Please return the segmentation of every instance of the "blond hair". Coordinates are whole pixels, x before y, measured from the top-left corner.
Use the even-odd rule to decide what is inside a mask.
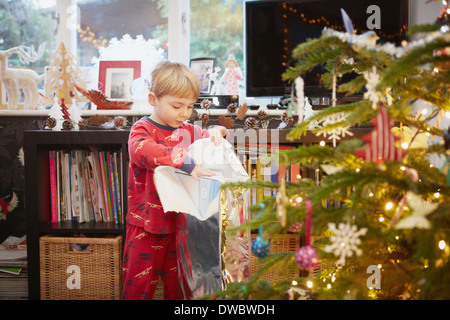
[[[193,72],[188,67],[183,64],[169,61],[163,61],[156,65],[151,74],[151,78],[150,91],[154,93],[159,98],[165,95],[170,95],[190,99],[198,99],[200,92],[200,88],[198,80]]]

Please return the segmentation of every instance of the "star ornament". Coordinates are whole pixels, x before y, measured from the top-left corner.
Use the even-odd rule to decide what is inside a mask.
[[[415,228],[422,229],[431,229],[431,222],[425,217],[438,208],[438,204],[425,201],[421,196],[409,191],[406,194],[406,201],[412,212],[411,216],[404,218],[397,223],[395,227],[397,229],[411,229]]]
[[[382,162],[386,160],[399,161],[406,155],[407,151],[396,146],[397,141],[401,138],[395,136],[391,131],[391,129],[394,125],[394,121],[389,117],[386,106],[382,104],[376,117],[370,123],[375,127],[371,132],[363,136],[361,139],[369,145],[363,149],[357,150],[353,153],[366,161]]]

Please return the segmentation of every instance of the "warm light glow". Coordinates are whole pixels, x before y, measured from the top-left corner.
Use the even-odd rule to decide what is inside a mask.
[[[405,172],[406,168],[405,166],[401,166],[400,168],[403,172],[404,170]]]
[[[355,172],[356,170],[356,172],[360,172],[360,168],[356,168]]]
[[[410,145],[406,142],[403,142],[401,145],[401,146],[403,149],[407,149],[409,146]]]
[[[387,211],[388,210],[391,210],[393,207],[394,206],[392,202],[388,202],[385,207]]]
[[[435,192],[437,193],[434,193],[434,196],[437,200],[440,196],[440,193],[439,192]]]
[[[421,113],[422,115],[426,115],[428,112],[428,110],[426,109],[422,109]]]
[[[331,284],[327,284],[327,289],[331,289]]]
[[[384,221],[384,217],[379,217],[379,222],[383,222]]]
[[[298,203],[302,202],[302,197],[297,197],[296,200]]]
[[[325,146],[325,142],[324,141],[320,141],[319,145],[321,146]]]
[[[292,283],[292,285],[296,286],[298,284],[297,281],[293,280]]]
[[[444,240],[440,240],[438,245],[441,250],[445,250],[444,249],[446,246],[446,244]]]
[[[313,282],[311,281],[307,281],[307,286],[308,288],[312,288],[313,286]]]

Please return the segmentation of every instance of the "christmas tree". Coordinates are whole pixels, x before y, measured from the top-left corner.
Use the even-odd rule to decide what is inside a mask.
[[[376,44],[373,33],[360,35],[325,29],[320,37],[301,44],[292,52],[298,62],[283,73],[283,78],[294,83],[315,66],[321,64],[328,70],[321,80],[333,93],[333,102],[331,106],[300,122],[289,133],[290,138],[299,138],[309,129],[317,134],[344,133],[349,127],[367,126],[367,134],[360,138],[347,137],[336,145],[301,145],[290,150],[280,151],[280,161],[287,165],[295,164],[323,170],[323,178],[318,185],[311,179],[271,184],[262,181],[226,184],[224,188],[250,187],[273,188],[277,196],[265,198],[261,203],[250,208],[254,218],[227,232],[234,233],[262,228],[262,236],[253,240],[253,254],[258,254],[261,267],[248,281],[228,283],[224,291],[214,293],[215,299],[446,299],[450,299],[450,176],[446,167],[449,155],[450,140],[449,131],[439,127],[440,119],[450,110],[449,73],[449,59],[450,37],[447,6],[434,24],[411,26],[408,32],[419,40],[404,43],[399,47],[392,44]],[[287,233],[300,224],[301,246],[297,251],[273,254],[264,251],[265,239],[272,235]],[[299,275],[280,282],[260,280],[259,276],[269,270],[288,266],[299,269]],[[336,106],[335,93],[362,94],[361,101]],[[429,107],[428,112],[414,114],[412,105],[416,101],[425,101]],[[431,157],[446,159],[441,167],[432,166]],[[342,77],[350,72],[358,75],[345,83]],[[297,87],[297,103],[302,103],[301,85]],[[291,113],[299,107],[292,103]]]
[[[51,58],[52,62],[51,66],[47,69],[47,77],[44,86],[46,93],[42,101],[44,103],[53,103],[54,97],[64,98],[68,102],[78,101],[76,102],[88,101],[85,97],[74,88],[74,83],[76,83],[82,87],[86,86],[81,78],[81,71],[75,63],[75,57],[65,48],[64,43],[61,43],[57,50]]]

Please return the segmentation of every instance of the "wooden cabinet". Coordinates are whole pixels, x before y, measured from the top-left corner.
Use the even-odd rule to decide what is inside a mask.
[[[91,147],[96,147],[106,150],[123,150],[122,168],[124,185],[124,191],[126,195],[126,184],[128,171],[128,159],[127,144],[129,131],[108,131],[104,130],[82,131],[24,131],[25,175],[25,206],[27,217],[27,244],[29,287],[29,299],[40,299],[40,280],[39,237],[48,234],[57,234],[63,236],[71,236],[75,234],[104,235],[125,234],[125,225],[112,222],[98,222],[92,221],[81,223],[73,221],[51,222],[49,159],[49,151],[55,149],[69,150],[76,149],[85,149]],[[123,196],[123,208],[127,209],[127,197]]]

